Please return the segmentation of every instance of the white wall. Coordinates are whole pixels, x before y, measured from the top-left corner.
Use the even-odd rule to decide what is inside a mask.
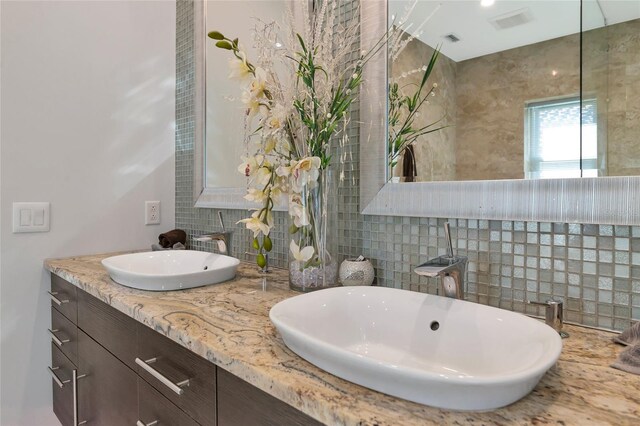
[[[45,258],[149,247],[159,233],[174,227],[175,182],[174,149],[175,73],[175,1],[12,2],[3,0],[0,4],[1,24],[1,145],[0,160],[1,218],[0,326],[1,426],[58,424],[51,410],[51,381],[45,368],[50,362],[50,340],[45,331],[50,321],[49,301],[45,292],[49,286],[49,274],[43,270],[42,263]],[[51,201],[51,229],[49,233],[11,234],[11,203],[15,201]],[[161,200],[161,226],[144,226],[144,200]]]

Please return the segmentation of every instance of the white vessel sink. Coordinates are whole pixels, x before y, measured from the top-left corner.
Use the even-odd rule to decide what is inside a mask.
[[[199,251],[185,250],[176,250],[174,251],[162,251],[135,253],[115,256],[104,259],[102,263],[113,280],[119,284],[138,289],[154,291],[163,291],[184,289],[220,283],[234,278],[239,263],[238,259],[228,256]]]
[[[552,328],[539,321],[513,312],[473,303],[414,292],[380,287],[338,287],[297,296],[278,303],[270,310],[270,317],[288,347],[303,358],[330,373],[347,380],[384,393],[427,405],[454,410],[489,410],[508,405],[527,395],[559,357],[562,346],[561,338]]]

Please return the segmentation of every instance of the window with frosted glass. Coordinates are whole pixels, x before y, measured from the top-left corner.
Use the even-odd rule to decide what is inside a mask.
[[[579,96],[550,101],[528,103],[525,108],[525,178],[556,178],[579,177],[598,177],[597,112],[595,99],[582,100],[582,108]]]

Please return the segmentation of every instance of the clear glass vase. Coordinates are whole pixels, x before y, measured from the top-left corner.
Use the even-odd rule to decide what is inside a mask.
[[[301,171],[295,176],[291,176],[289,200],[289,223],[290,251],[289,278],[290,288],[297,291],[306,292],[325,288],[338,286],[338,263],[335,256],[337,249],[334,236],[337,224],[336,195],[336,187],[331,170],[317,170],[315,171]]]

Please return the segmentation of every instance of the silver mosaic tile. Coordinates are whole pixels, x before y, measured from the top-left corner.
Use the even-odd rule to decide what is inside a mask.
[[[480,220],[474,219],[450,219],[456,252],[469,257],[466,294],[468,300],[534,315],[542,315],[539,310],[525,302],[559,296],[566,301],[565,316],[568,321],[585,325],[617,330],[627,328],[632,320],[640,320],[640,227],[603,225]],[[339,166],[344,172],[344,179],[339,182],[337,193],[338,219],[334,225],[338,241],[338,260],[362,254],[370,258],[376,270],[377,285],[437,294],[441,291],[438,281],[418,276],[411,271],[418,264],[445,252],[444,236],[442,228],[446,218],[417,218],[361,215],[359,201],[359,115],[358,104],[351,109],[352,123],[348,130],[349,141],[345,147],[347,152]],[[177,0],[176,70],[177,74],[176,105],[176,226],[186,230],[190,236],[219,229],[216,209],[194,209],[192,200],[194,131],[193,102],[194,84],[193,53],[193,4],[191,0]],[[232,254],[242,259],[250,259],[251,234],[235,223],[247,214],[240,210],[224,210],[225,222],[233,231]],[[271,265],[287,267],[286,214],[276,213],[277,226],[273,233],[274,248],[271,258]],[[341,1],[340,7],[346,17],[357,12],[357,1]],[[202,250],[212,250],[210,243],[192,243],[192,247]]]

